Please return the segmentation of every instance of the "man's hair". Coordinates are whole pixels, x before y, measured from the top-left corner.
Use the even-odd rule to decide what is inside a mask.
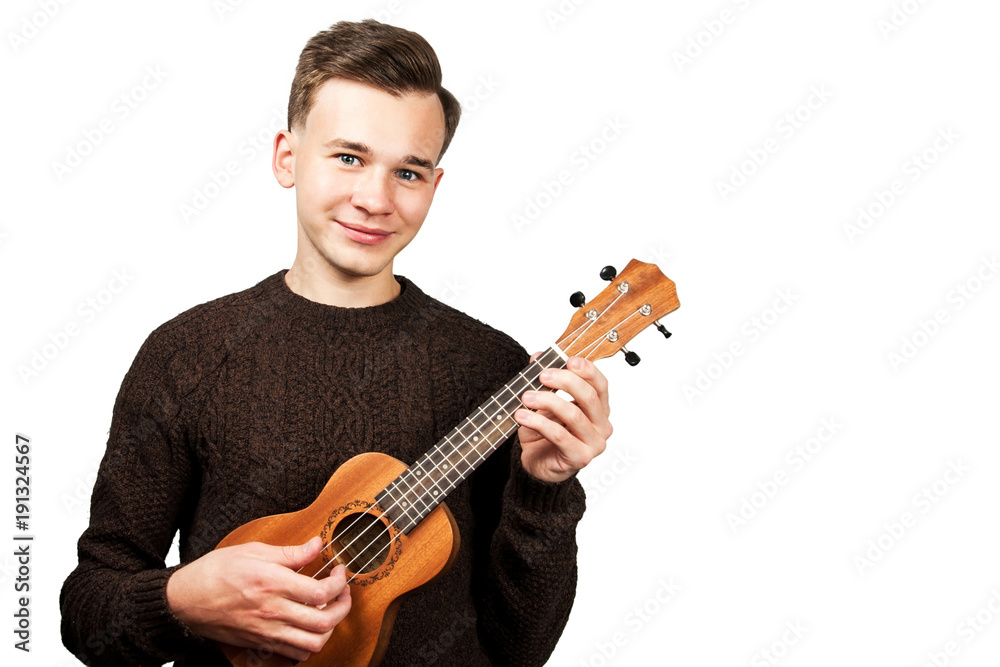
[[[292,84],[288,107],[288,128],[304,126],[318,89],[329,79],[338,78],[363,83],[398,97],[410,93],[437,94],[443,107],[445,119],[445,136],[438,160],[443,156],[457,128],[461,111],[457,99],[442,86],[442,71],[434,50],[424,38],[414,32],[369,19],[359,22],[341,21],[311,37],[301,52]]]

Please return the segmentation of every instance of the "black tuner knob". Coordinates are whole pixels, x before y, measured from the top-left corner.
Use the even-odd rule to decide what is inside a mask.
[[[612,266],[608,265],[601,269],[600,274],[601,279],[608,281],[612,281],[617,275],[616,269]]]
[[[665,338],[668,339],[672,336],[672,333],[669,331],[661,324],[658,321],[654,323],[656,327],[659,332],[662,333]]]
[[[581,291],[577,291],[570,296],[570,302],[573,307],[578,308],[584,305],[586,301],[585,296]]]
[[[625,352],[625,359],[628,364],[633,367],[639,364],[641,358],[634,352],[626,350],[623,347],[623,351]]]

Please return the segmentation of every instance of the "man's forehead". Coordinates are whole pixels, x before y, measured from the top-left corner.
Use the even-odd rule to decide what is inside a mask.
[[[362,145],[369,154],[396,153],[393,157],[414,156],[421,160],[435,163],[445,136],[444,112],[439,97],[433,93],[406,93],[398,96],[362,83],[341,79],[330,79],[319,88],[306,119],[306,130],[311,139],[325,148],[339,147],[350,148],[349,144]]]

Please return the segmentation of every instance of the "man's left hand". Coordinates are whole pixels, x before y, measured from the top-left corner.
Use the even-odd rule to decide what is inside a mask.
[[[561,482],[572,476],[605,450],[612,428],[609,418],[608,382],[592,362],[580,357],[569,357],[566,369],[551,368],[541,371],[540,380],[544,386],[566,392],[573,400],[567,401],[552,391],[526,391],[522,397],[523,404],[531,410],[519,409],[513,415],[520,425],[519,438],[522,449],[521,462],[526,471],[537,479],[552,482]]]

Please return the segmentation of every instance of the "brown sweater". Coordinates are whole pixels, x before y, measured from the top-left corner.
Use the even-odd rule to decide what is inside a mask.
[[[231,530],[257,517],[301,509],[313,501],[334,471],[351,456],[368,451],[384,452],[410,464],[528,362],[526,352],[509,337],[427,296],[401,276],[402,295],[378,307],[350,309],[317,304],[290,291],[282,270],[249,289],[194,307],[156,329],[141,347],[116,399],[108,445],[93,493],[90,525],[79,540],[79,565],[66,580],[61,596],[63,642],[82,661],[96,665],[143,664],[228,665],[212,643],[194,635],[171,613],[165,599],[166,581],[174,570],[208,552]],[[450,572],[402,602],[383,665],[543,665],[568,619],[576,585],[575,527],[584,510],[584,492],[575,478],[559,484],[541,483],[522,469],[515,435],[449,496],[447,502],[459,526],[462,547]],[[181,566],[165,567],[164,557],[179,529]]]

